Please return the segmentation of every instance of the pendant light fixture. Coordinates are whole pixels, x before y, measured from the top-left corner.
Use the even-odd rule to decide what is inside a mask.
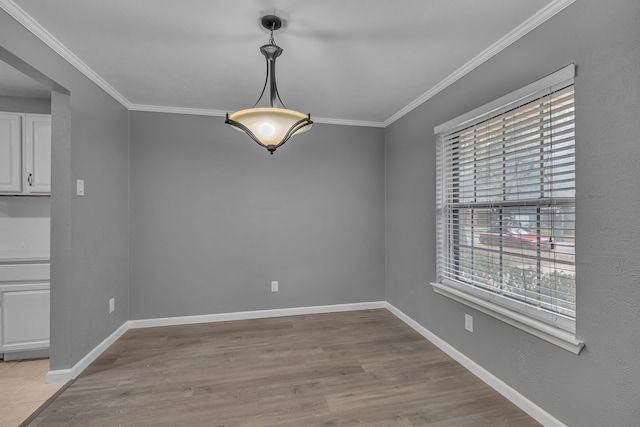
[[[275,44],[272,31],[280,29],[283,23],[277,15],[266,15],[261,20],[262,26],[270,31],[269,43],[260,47],[260,52],[265,56],[267,65],[267,74],[262,92],[253,108],[242,110],[231,114],[227,113],[225,122],[237,130],[245,133],[260,145],[265,147],[272,154],[294,135],[303,133],[311,129],[313,122],[310,115],[287,109],[281,99],[277,89],[275,73],[275,59],[282,54],[283,50]],[[268,84],[269,85],[270,99],[270,107],[255,108],[261,100]],[[278,106],[278,100],[281,106]]]

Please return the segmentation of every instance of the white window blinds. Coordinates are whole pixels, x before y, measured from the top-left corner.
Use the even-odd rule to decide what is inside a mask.
[[[575,331],[575,152],[573,79],[547,86],[476,118],[457,125],[438,129],[438,257],[439,281],[569,331]]]

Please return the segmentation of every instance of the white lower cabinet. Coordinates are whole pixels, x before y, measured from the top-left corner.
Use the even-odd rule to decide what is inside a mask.
[[[48,265],[36,265],[0,265],[0,273],[6,273],[0,282],[0,354],[48,349],[49,345],[50,299],[50,285],[48,281]],[[36,280],[44,278],[41,273],[46,270],[47,282]],[[5,281],[6,278],[19,280]]]

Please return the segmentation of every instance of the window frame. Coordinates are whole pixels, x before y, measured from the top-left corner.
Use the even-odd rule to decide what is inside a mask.
[[[435,292],[464,304],[563,348],[576,354],[580,353],[585,343],[577,339],[575,333],[575,319],[546,311],[516,300],[500,296],[491,291],[443,278],[440,271],[445,261],[450,260],[449,249],[446,243],[447,227],[451,220],[448,215],[445,219],[442,176],[443,166],[438,162],[438,173],[437,203],[438,207],[438,231],[437,264],[439,273],[438,280],[431,284]],[[441,137],[477,123],[528,103],[544,95],[573,84],[575,73],[575,64],[571,64],[531,84],[434,128],[434,132],[437,136],[438,160],[443,158]]]

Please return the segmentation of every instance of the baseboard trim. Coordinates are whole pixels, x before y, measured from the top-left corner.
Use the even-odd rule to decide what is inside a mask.
[[[85,370],[93,361],[128,330],[141,328],[192,324],[290,316],[386,308],[402,321],[435,345],[475,375],[543,425],[550,427],[567,427],[565,425],[481,366],[411,318],[393,305],[385,301],[370,302],[278,309],[176,317],[132,320],[126,322],[72,367],[68,369],[50,370],[46,376],[46,383],[59,382],[73,380]]]
[[[51,383],[68,381],[74,379],[111,345],[129,329],[129,322],[124,322],[119,328],[94,348],[71,368],[66,369],[50,370],[47,374],[45,379],[46,383]]]
[[[471,359],[421,325],[403,312],[391,304],[387,302],[385,307],[402,321],[435,345],[483,381],[525,412],[543,425],[549,427],[565,427],[567,426],[558,420],[521,394],[516,390],[505,383],[490,372],[483,368]]]
[[[128,320],[72,367],[67,369],[51,370],[46,374],[46,382],[51,383],[68,381],[74,379],[79,375],[100,355],[129,329],[202,323],[218,322],[236,320],[266,318],[279,317],[297,315],[313,314],[386,308],[388,304],[384,301],[344,304],[278,309],[202,315],[150,319]]]
[[[332,305],[291,308],[227,313],[163,318],[132,320],[129,321],[129,328],[133,329],[140,328],[181,325],[189,324],[219,322],[228,321],[278,317],[336,312],[386,308],[387,304],[385,301],[370,302]]]

